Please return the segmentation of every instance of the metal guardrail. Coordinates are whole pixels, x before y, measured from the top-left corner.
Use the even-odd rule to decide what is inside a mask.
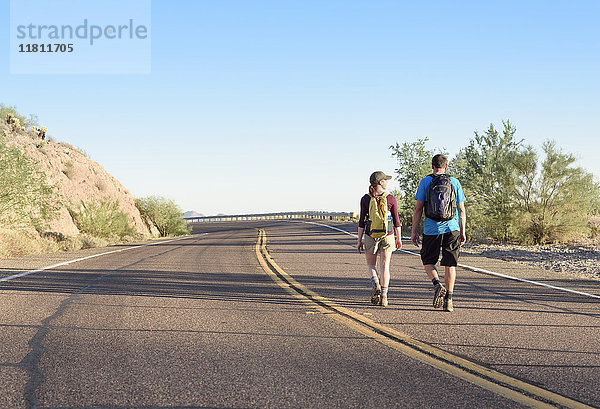
[[[354,213],[350,212],[337,212],[306,211],[302,212],[288,212],[268,213],[256,214],[234,215],[224,215],[197,217],[183,217],[189,223],[215,222],[228,221],[241,221],[264,220],[295,219],[314,219],[325,220],[346,221],[352,219]]]

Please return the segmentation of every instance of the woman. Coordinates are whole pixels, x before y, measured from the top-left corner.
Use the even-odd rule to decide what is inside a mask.
[[[392,252],[402,247],[401,238],[401,226],[398,213],[396,199],[393,195],[386,193],[388,182],[392,177],[381,171],[376,171],[370,177],[369,193],[363,196],[360,203],[361,207],[359,220],[357,249],[359,253],[364,249],[373,288],[371,298],[373,304],[384,306],[388,306],[388,290],[390,278],[390,273],[389,269]],[[377,254],[380,255],[379,271],[383,271],[380,279],[377,268]],[[384,228],[380,227],[383,220]]]

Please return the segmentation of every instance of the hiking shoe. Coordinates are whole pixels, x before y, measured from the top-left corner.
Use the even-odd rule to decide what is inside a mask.
[[[385,307],[387,307],[389,305],[387,295],[381,295],[379,305]]]
[[[371,303],[375,305],[377,305],[380,303],[381,297],[381,288],[379,285],[375,287],[373,287],[373,289],[371,297]]]
[[[444,299],[443,308],[443,310],[447,312],[451,312],[454,310],[453,305],[452,299]]]
[[[439,283],[434,286],[434,292],[435,290],[433,301],[433,307],[436,308],[441,308],[444,302],[444,298],[446,294],[446,289]]]

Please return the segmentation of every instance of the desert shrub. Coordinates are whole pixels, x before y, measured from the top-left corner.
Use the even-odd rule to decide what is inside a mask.
[[[74,176],[75,171],[74,170],[74,165],[72,161],[69,161],[65,163],[64,168],[62,171],[70,180],[72,180]]]
[[[115,237],[121,238],[127,236],[134,235],[135,231],[129,223],[127,214],[119,210],[119,202],[104,199],[98,202],[92,201],[82,202],[79,209],[71,208],[69,210],[70,214],[80,231],[95,237],[108,239]]]
[[[40,237],[41,237],[45,239],[51,240],[57,243],[64,242],[67,238],[67,236],[62,233],[58,232],[48,231],[49,232],[44,232],[40,233]]]
[[[35,163],[16,147],[10,147],[0,139],[0,226],[23,227],[32,226],[41,229],[53,217],[59,206],[59,199],[56,194],[53,186],[49,184],[45,173],[37,169]]]
[[[20,124],[26,124],[26,118],[18,113],[15,107],[11,107],[0,104],[0,121],[1,121],[10,125],[17,123]]]
[[[151,197],[141,198],[136,200],[136,205],[142,216],[148,217],[157,228],[162,237],[170,236],[185,235],[190,234],[191,230],[186,221],[182,218],[183,214],[182,210],[172,201],[162,197],[156,196],[149,196]]]
[[[0,121],[7,124],[12,125],[14,129],[25,130],[31,129],[33,127],[37,127],[38,123],[38,117],[34,115],[30,115],[28,119],[19,114],[15,107],[6,106],[0,103]]]
[[[60,251],[74,251],[83,249],[102,247],[109,245],[109,241],[103,238],[95,237],[86,233],[82,233],[76,236],[68,236],[63,240],[58,243]]]
[[[49,231],[40,233],[40,237],[47,240],[51,241],[57,244],[60,251],[73,251],[81,249],[82,245],[81,241],[78,237],[68,236],[62,233],[58,232]]]
[[[65,240],[58,242],[59,247],[61,251],[65,251],[66,252],[79,250],[83,247],[82,246],[81,240],[77,237],[72,237],[70,236],[65,238]]]
[[[110,242],[104,238],[84,233],[79,235],[78,238],[80,240],[82,249],[94,248],[107,246]]]

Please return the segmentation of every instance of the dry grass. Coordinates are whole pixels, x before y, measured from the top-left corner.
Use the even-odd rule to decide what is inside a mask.
[[[45,233],[41,236],[36,232],[32,230],[16,230],[0,228],[0,259],[9,258],[16,258],[34,254],[45,254],[63,251],[73,251],[91,248],[103,247],[111,245],[129,243],[143,239],[140,235],[127,236],[120,238],[115,236],[107,238],[100,238],[84,233],[74,236],[66,236],[60,233],[50,232]]]
[[[60,250],[59,244],[52,240],[43,238],[36,233],[31,231],[21,230],[16,230],[0,229],[0,258],[22,257],[31,254],[36,254],[56,252]]]

